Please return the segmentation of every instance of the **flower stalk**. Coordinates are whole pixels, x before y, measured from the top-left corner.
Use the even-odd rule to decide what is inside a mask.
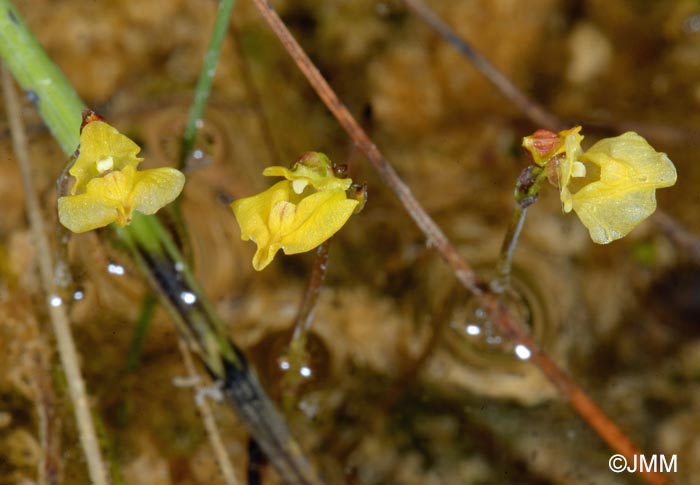
[[[497,294],[501,294],[507,292],[510,286],[510,278],[512,267],[512,262],[514,254],[529,206],[537,200],[541,186],[546,178],[546,172],[543,168],[536,165],[530,165],[522,171],[518,178],[514,192],[514,197],[516,202],[513,214],[502,243],[496,268],[496,277],[490,282],[490,289]]]
[[[308,334],[312,325],[314,313],[323,283],[327,275],[329,252],[332,239],[328,239],[317,248],[312,271],[294,327],[291,339],[286,353],[280,358],[289,364],[281,383],[282,398],[285,409],[291,410],[297,401],[297,393],[303,378],[301,368],[309,363],[309,355],[306,349]]]

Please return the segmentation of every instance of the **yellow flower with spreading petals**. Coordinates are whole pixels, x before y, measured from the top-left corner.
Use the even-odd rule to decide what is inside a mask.
[[[340,178],[335,175],[331,161],[321,153],[310,152],[303,155],[291,169],[277,166],[266,168],[263,174],[267,176],[282,176],[286,179],[277,183],[262,193],[235,201],[230,205],[241,230],[242,240],[253,240],[258,245],[253,260],[253,267],[259,271],[269,265],[280,248],[287,255],[305,252],[315,248],[335,234],[347,221],[360,204],[359,200],[348,198],[347,191],[351,188],[352,180],[348,178]]]
[[[85,124],[80,137],[79,155],[69,172],[75,179],[75,183],[71,190],[71,195],[58,198],[58,214],[60,223],[73,232],[80,233],[102,227],[114,222],[120,226],[126,226],[130,221],[134,210],[146,214],[152,214],[175,199],[183,189],[185,177],[181,172],[173,168],[165,167],[140,171],[136,168],[143,159],[136,157],[141,148],[127,137],[103,121],[92,121]]]
[[[588,230],[593,241],[600,244],[606,244],[625,236],[635,227],[654,212],[656,208],[655,189],[674,185],[677,177],[674,165],[665,153],[656,152],[644,138],[633,132],[628,132],[616,137],[602,139],[585,152],[581,147],[581,126],[555,133],[547,130],[538,130],[530,136],[524,138],[522,145],[527,151],[536,165],[547,169],[547,175],[552,183],[559,187],[563,212],[568,213],[574,210]],[[572,183],[575,178],[580,179],[578,190],[572,193]],[[595,179],[596,172],[600,176]]]
[[[571,206],[588,230],[593,241],[600,244],[605,244],[626,236],[631,230],[648,217],[656,210],[655,189],[674,185],[677,178],[676,170],[672,162],[665,153],[656,152],[643,137],[633,132],[628,132],[616,137],[603,139],[579,156],[581,162],[598,166],[600,171],[600,179],[584,186],[571,196]]]

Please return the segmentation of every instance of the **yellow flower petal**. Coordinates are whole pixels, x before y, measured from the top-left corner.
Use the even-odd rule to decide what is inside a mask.
[[[232,209],[241,229],[242,240],[252,240],[258,245],[253,260],[253,266],[258,271],[264,269],[273,259],[276,253],[281,249],[287,254],[295,254],[311,250],[319,245],[336,233],[347,221],[359,203],[356,199],[349,200],[344,190],[323,190],[302,197],[293,190],[293,181],[285,180],[276,184],[260,194],[235,201],[231,205]]]
[[[133,203],[133,209],[147,215],[153,214],[166,205],[176,199],[183,189],[185,181],[185,177],[183,173],[176,169],[168,167],[163,167],[159,168],[151,169],[136,172],[131,196]]]
[[[59,220],[62,225],[74,233],[81,233],[103,227],[115,221],[117,217],[117,208],[92,194],[85,194],[60,197],[58,200],[58,210]]]
[[[263,172],[263,176],[281,176],[293,182],[293,188],[297,194],[301,194],[306,185],[310,185],[317,190],[347,190],[353,182],[350,178],[342,179],[335,176],[332,163],[325,154],[318,152],[307,152],[296,162],[291,169],[280,166],[273,166],[265,168]]]
[[[282,237],[282,249],[286,255],[305,252],[315,248],[339,231],[352,214],[359,201],[347,199],[344,191],[321,191],[305,198],[297,205],[295,215],[293,229]]]
[[[600,166],[600,180],[587,185],[582,188],[572,196],[572,206],[583,223],[587,227],[594,242],[601,244],[605,244],[625,236],[637,225],[656,210],[655,189],[674,185],[677,176],[674,165],[665,153],[656,152],[642,137],[631,131],[619,136],[601,140],[580,156],[581,160]]]
[[[572,210],[572,198],[569,186],[572,177],[580,175],[581,171],[580,162],[577,161],[582,152],[581,143],[583,136],[579,134],[581,127],[580,126],[559,133],[564,136],[564,142],[563,151],[565,155],[558,165],[558,176],[560,192],[560,197],[562,204],[563,210],[566,214]],[[585,175],[585,166],[583,172]]]
[[[271,244],[271,233],[268,225],[272,208],[277,202],[290,200],[291,183],[287,180],[279,182],[260,194],[234,201],[231,205],[232,210],[241,230],[241,239],[246,240],[251,240],[255,242],[258,248],[253,259],[253,265],[256,270],[261,270],[269,264],[280,247],[279,241],[275,244]]]
[[[60,197],[58,203],[59,221],[72,232],[79,233],[105,226],[112,222],[122,226],[129,224],[134,210],[147,214],[152,214],[176,198],[183,188],[185,176],[174,168],[159,168],[139,172],[132,165],[128,165],[123,170],[110,172],[103,176],[94,178],[89,181],[83,194]]]
[[[79,156],[68,172],[77,179],[71,193],[81,192],[90,180],[100,176],[109,170],[121,170],[127,166],[136,167],[143,159],[136,156],[140,151],[140,147],[130,139],[117,131],[113,126],[101,121],[93,121],[84,126],[80,138]]]

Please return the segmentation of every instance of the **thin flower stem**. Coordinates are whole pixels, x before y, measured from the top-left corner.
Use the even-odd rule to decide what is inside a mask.
[[[327,240],[317,248],[311,276],[305,292],[304,298],[297,318],[295,324],[294,332],[292,338],[297,339],[301,338],[306,339],[307,334],[310,329],[313,319],[314,312],[323,283],[327,274],[329,253],[332,238]]]
[[[532,352],[531,359],[569,401],[572,407],[599,435],[609,446],[631,460],[641,453],[626,436],[576,384],[571,377],[558,367],[546,353],[536,343],[521,323],[515,320],[510,312],[499,300],[498,295],[488,291],[488,287],[461,256],[442,231],[415,198],[406,185],[339,98],[286,27],[273,8],[266,0],[252,0],[267,23],[321,99],[360,150],[364,153],[382,180],[395,194],[406,210],[426,237],[428,242],[451,268],[459,281],[478,298],[480,303],[503,334],[515,342],[527,346]],[[670,483],[664,476],[654,473],[643,473],[644,478],[650,483],[659,485]]]
[[[180,169],[184,169],[194,147],[197,133],[201,125],[204,113],[211,90],[221,49],[233,8],[236,0],[220,0],[211,36],[202,67],[194,93],[194,98],[183,133],[179,164]]]
[[[80,369],[76,346],[71,333],[66,307],[61,298],[62,290],[56,283],[50,248],[33,182],[25,132],[21,117],[21,109],[8,68],[2,65],[2,83],[15,155],[20,166],[32,236],[36,247],[41,283],[47,299],[49,314],[56,339],[59,354],[68,384],[68,388],[79,432],[79,437],[87,463],[91,482],[96,485],[105,485],[109,483],[89,405],[89,400]]]
[[[524,224],[528,207],[535,202],[539,195],[540,189],[547,175],[547,171],[535,165],[530,165],[523,170],[517,180],[514,192],[515,205],[514,212],[503,240],[496,268],[496,277],[490,282],[490,289],[497,294],[502,294],[509,290],[513,256]]]
[[[510,278],[511,274],[513,257],[526,216],[527,212],[527,208],[523,208],[518,204],[516,204],[500,250],[499,256],[496,267],[496,278],[490,284],[490,289],[496,293],[502,294],[506,292],[510,286]]]
[[[404,0],[405,5],[431,28],[439,34],[442,38],[456,49],[476,67],[497,89],[520,109],[536,125],[558,131],[566,128],[562,120],[548,111],[518,88],[513,82],[469,44],[466,40],[461,37],[431,9],[421,0]]]
[[[309,354],[306,349],[308,338],[308,333],[312,325],[314,312],[318,301],[318,297],[327,273],[329,253],[332,238],[322,243],[317,249],[312,271],[296,321],[290,343],[285,356],[289,366],[281,382],[283,404],[286,410],[291,411],[297,403],[297,392],[302,381],[301,368],[308,363]]]

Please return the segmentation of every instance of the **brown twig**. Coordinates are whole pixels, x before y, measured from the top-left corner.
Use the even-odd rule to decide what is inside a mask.
[[[459,281],[477,297],[501,332],[514,341],[529,348],[532,353],[532,360],[569,401],[572,407],[599,435],[610,447],[630,460],[641,453],[626,436],[550,357],[540,348],[521,324],[517,322],[494,294],[489,293],[482,280],[461,256],[442,231],[416,199],[407,185],[403,182],[394,169],[361,127],[293,37],[267,0],[252,0],[269,26],[322,100],[357,146],[366,156],[384,183],[392,190],[433,247],[451,268]],[[654,473],[643,473],[644,478],[650,483],[657,485],[670,483],[664,476]]]
[[[505,96],[523,112],[535,125],[557,131],[564,130],[566,126],[561,119],[547,110],[512,83],[510,79],[494,66],[465,40],[452,30],[450,26],[445,22],[421,0],[404,0],[405,5],[430,27],[438,33],[442,38],[456,49],[466,58]]]
[[[21,117],[21,109],[9,70],[3,64],[2,71],[2,82],[12,137],[14,151],[21,171],[27,206],[28,217],[36,250],[41,283],[47,302],[50,319],[56,339],[59,354],[68,385],[68,389],[78,427],[80,440],[87,463],[91,482],[96,485],[107,485],[109,482],[91,414],[87,392],[80,368],[78,355],[71,331],[65,304],[60,296],[62,290],[56,282],[55,267],[33,182],[25,132]]]

